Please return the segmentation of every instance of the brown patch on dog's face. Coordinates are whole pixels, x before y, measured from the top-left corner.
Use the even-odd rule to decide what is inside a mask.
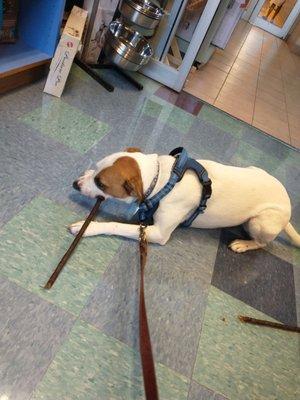
[[[141,202],[143,199],[143,187],[140,169],[137,162],[131,157],[124,156],[116,160],[113,165],[104,169],[97,174],[94,179],[97,187],[105,193],[113,197],[120,198],[125,198],[130,196],[135,197]]]
[[[142,152],[140,148],[136,147],[129,147],[125,149],[125,151],[131,153],[138,152]]]

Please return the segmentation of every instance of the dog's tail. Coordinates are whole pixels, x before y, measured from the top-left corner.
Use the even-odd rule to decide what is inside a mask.
[[[300,247],[300,235],[292,225],[291,223],[288,223],[284,230],[286,234],[287,234],[291,241],[294,246]]]

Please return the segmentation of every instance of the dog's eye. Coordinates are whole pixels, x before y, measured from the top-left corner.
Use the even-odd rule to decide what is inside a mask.
[[[106,185],[105,185],[96,177],[94,180],[95,184],[100,190],[104,191],[106,189]]]

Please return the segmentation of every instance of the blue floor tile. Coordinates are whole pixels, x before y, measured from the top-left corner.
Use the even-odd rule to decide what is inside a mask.
[[[295,299],[295,293],[293,273],[293,266],[285,261],[261,249],[247,252],[243,254],[236,254],[227,247],[230,242],[240,237],[227,230],[223,230],[221,236],[212,280],[212,284],[219,289],[244,302],[254,308],[286,324],[296,325],[297,321]]]
[[[67,336],[74,322],[74,317],[59,308],[24,290],[5,279],[0,277],[0,395],[3,399],[24,400],[29,400],[32,392],[44,375],[56,352]]]
[[[192,381],[190,386],[188,400],[226,400],[226,398],[220,394],[217,393],[201,385],[194,381]]]
[[[178,229],[165,247],[151,245],[149,252],[149,257],[145,276],[146,288],[146,298],[149,321],[155,357],[157,361],[188,377],[191,373],[206,302],[207,291],[209,287],[218,244],[218,231],[202,232],[195,230]],[[129,242],[115,258],[103,276],[102,280],[94,292],[81,316],[89,322],[105,332],[134,347],[138,346],[138,278],[139,274],[138,259],[138,248],[136,242]],[[188,249],[183,245],[188,239],[189,243]]]

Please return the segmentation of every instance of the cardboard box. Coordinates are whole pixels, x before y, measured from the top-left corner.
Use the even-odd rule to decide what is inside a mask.
[[[74,6],[70,14],[51,63],[50,69],[44,90],[44,92],[58,97],[61,96],[75,56],[79,49],[81,44],[81,40],[83,33],[87,17],[87,11],[75,6]]]

